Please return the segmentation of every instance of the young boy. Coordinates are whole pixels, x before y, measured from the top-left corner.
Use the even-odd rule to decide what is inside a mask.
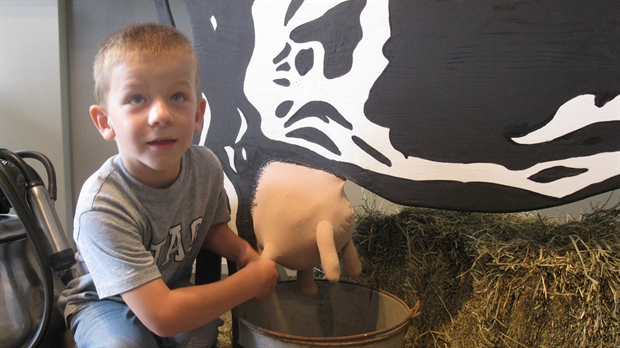
[[[260,259],[256,251],[227,226],[230,218],[222,168],[214,154],[204,147],[191,146],[192,136],[200,131],[207,100],[201,98],[197,62],[191,43],[184,35],[172,27],[153,23],[130,26],[115,33],[101,44],[94,63],[95,92],[98,104],[89,107],[92,120],[104,139],[116,141],[119,153],[105,162],[85,183],[79,197],[74,220],[74,233],[79,271],[58,300],[79,347],[99,347],[216,346],[219,315],[250,299],[262,301],[273,292],[278,275],[275,263]],[[191,285],[190,280],[193,264],[201,246],[236,262],[240,270],[224,280],[205,285]]]

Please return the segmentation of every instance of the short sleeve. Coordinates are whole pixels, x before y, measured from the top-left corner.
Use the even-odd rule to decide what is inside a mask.
[[[100,298],[104,298],[120,294],[139,286],[147,282],[162,277],[154,262],[152,254],[143,246],[142,238],[130,219],[96,210],[91,210],[79,216],[79,236],[76,240],[77,246],[88,268]]]

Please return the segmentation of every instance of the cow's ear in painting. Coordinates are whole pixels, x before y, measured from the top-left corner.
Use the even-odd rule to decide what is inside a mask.
[[[104,107],[100,105],[93,105],[89,108],[89,112],[92,120],[98,130],[104,139],[108,141],[113,140],[115,136],[114,130],[110,123],[106,112]]]

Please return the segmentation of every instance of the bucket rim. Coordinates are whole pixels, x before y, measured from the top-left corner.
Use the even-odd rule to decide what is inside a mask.
[[[385,339],[388,333],[398,333],[404,330],[411,320],[419,315],[419,301],[414,308],[410,308],[404,301],[393,294],[383,290],[370,287],[365,285],[347,281],[340,281],[336,283],[332,283],[324,279],[319,279],[314,282],[337,285],[338,284],[352,285],[374,291],[391,299],[403,306],[407,313],[404,319],[389,327],[382,329],[365,333],[352,335],[332,337],[316,337],[292,335],[279,332],[260,327],[237,315],[238,320],[245,324],[247,328],[264,335],[276,338],[282,341],[302,343],[320,347],[331,347],[337,342],[339,346],[356,345],[362,342],[370,343]],[[295,283],[297,280],[287,280],[285,281],[279,281],[278,284]],[[232,312],[238,312],[237,307]]]

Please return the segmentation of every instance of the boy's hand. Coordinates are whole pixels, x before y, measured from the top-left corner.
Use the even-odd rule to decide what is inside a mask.
[[[203,247],[230,260],[235,261],[240,270],[222,281],[213,284],[224,283],[220,285],[230,290],[223,292],[229,294],[236,291],[242,291],[241,296],[247,300],[250,296],[260,303],[266,299],[273,291],[276,285],[279,275],[275,262],[268,260],[261,260],[258,252],[254,249],[244,240],[237,235],[229,228],[227,224],[219,224],[211,227],[203,244]],[[234,303],[228,306],[228,310],[238,304]]]
[[[253,299],[258,303],[260,303],[270,296],[276,286],[279,275],[275,262],[270,260],[252,259],[252,261],[246,264],[245,270],[254,274],[257,278],[257,286],[256,288],[257,292]]]
[[[237,263],[237,264],[240,269],[246,267],[246,265],[252,262],[256,261],[260,259],[260,256],[248,243],[245,249],[241,254]]]

